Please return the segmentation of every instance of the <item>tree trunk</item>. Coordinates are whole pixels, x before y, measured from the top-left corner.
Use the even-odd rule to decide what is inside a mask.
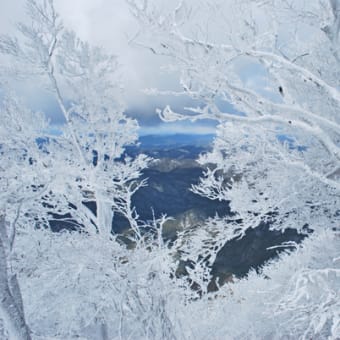
[[[24,313],[20,289],[17,280],[16,275],[12,275],[9,271],[10,266],[9,263],[9,241],[7,234],[5,219],[4,215],[0,215],[0,316],[3,320],[4,326],[11,340],[31,340],[30,331],[26,323]]]
[[[104,197],[102,197],[99,192],[96,197],[97,213],[97,226],[99,230],[99,232],[103,235],[110,235],[112,228],[113,212],[112,208],[112,204],[107,202]]]

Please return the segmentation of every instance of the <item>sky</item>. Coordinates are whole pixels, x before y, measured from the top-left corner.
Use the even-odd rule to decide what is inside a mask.
[[[179,110],[190,103],[187,98],[156,97],[143,94],[143,88],[178,89],[178,80],[161,70],[167,61],[163,58],[155,56],[148,50],[131,45],[128,41],[138,32],[138,25],[124,0],[54,0],[55,6],[61,17],[65,26],[74,30],[80,38],[96,45],[102,46],[109,52],[118,56],[118,60],[121,67],[122,80],[124,85],[127,105],[127,114],[136,117],[142,127],[141,134],[156,133],[179,133],[183,132],[204,133],[213,133],[215,124],[211,121],[205,121],[197,123],[162,123],[155,112],[155,108],[162,108],[169,104]],[[19,21],[25,21],[25,0],[0,0],[0,34],[15,34],[15,24]],[[53,123],[60,125],[61,121],[57,106],[50,95],[35,88],[31,86],[19,86],[19,91],[33,109],[42,109],[51,118]]]

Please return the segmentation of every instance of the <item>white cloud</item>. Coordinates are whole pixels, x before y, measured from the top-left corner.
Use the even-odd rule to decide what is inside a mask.
[[[24,0],[17,0],[13,1],[9,0],[1,0],[0,7],[0,34],[13,34],[15,31],[15,23],[19,20],[23,20],[25,12],[24,7]]]
[[[80,38],[88,41],[92,44],[102,46],[109,52],[117,55],[121,66],[122,79],[126,90],[126,99],[128,106],[132,109],[138,108],[139,113],[144,111],[150,115],[150,107],[153,107],[153,98],[142,94],[141,89],[148,87],[159,87],[168,88],[170,83],[174,84],[174,80],[167,75],[162,74],[161,67],[164,63],[164,59],[153,55],[145,49],[131,46],[128,41],[138,30],[138,26],[134,18],[131,14],[125,0],[54,0],[55,6],[63,21],[65,26],[75,31]],[[3,34],[13,34],[15,31],[15,23],[19,21],[25,20],[25,0],[1,0],[0,7],[0,32]]]
[[[141,48],[137,48],[129,44],[129,40],[138,31],[138,26],[127,5],[124,0],[71,0],[56,0],[56,7],[64,21],[67,27],[72,28],[81,38],[90,42],[90,43],[102,46],[110,52],[118,56],[120,64],[122,68],[122,75],[126,90],[127,100],[130,107],[140,107],[149,108],[152,98],[144,96],[141,92],[144,87],[159,87],[170,81],[169,77],[161,74],[160,68],[164,62],[163,59],[155,56],[145,49]]]

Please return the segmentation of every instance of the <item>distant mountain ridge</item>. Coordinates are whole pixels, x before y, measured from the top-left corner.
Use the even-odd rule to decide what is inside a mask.
[[[165,162],[183,161],[193,164],[200,154],[211,149],[214,136],[213,134],[200,135],[186,134],[172,134],[170,135],[145,135],[140,137],[137,145],[127,147],[126,152],[129,156],[134,157],[141,153],[143,153],[155,159],[161,160]],[[154,167],[156,163],[153,163],[152,167]],[[182,162],[182,167],[185,164]],[[179,168],[180,164],[178,164]]]
[[[158,135],[154,134],[152,135],[144,135],[139,138],[140,146],[142,148],[151,148],[149,147],[155,148],[159,147],[188,146],[188,145],[193,146],[209,146],[213,142],[214,134],[180,134]]]

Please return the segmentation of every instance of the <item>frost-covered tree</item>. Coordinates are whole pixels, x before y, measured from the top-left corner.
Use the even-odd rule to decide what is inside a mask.
[[[283,254],[280,259],[267,264],[260,274],[254,271],[250,272],[247,277],[241,279],[225,285],[215,294],[205,294],[201,299],[189,302],[182,310],[185,320],[190,320],[191,327],[185,327],[186,334],[188,339],[205,339],[209,337],[216,339],[337,339],[340,331],[339,314],[339,251],[338,246],[339,236],[328,230],[317,235],[313,235],[293,252]]]
[[[2,36],[0,43],[1,52],[10,57],[12,68],[18,76],[39,81],[54,94],[65,123],[57,135],[51,135],[51,129],[47,128],[41,136],[40,146],[46,154],[44,166],[53,176],[44,195],[37,204],[43,204],[45,209],[74,221],[78,225],[82,225],[89,232],[98,232],[109,237],[111,231],[111,227],[114,210],[126,216],[137,235],[138,231],[136,221],[137,214],[131,206],[131,195],[145,183],[136,181],[141,171],[147,164],[147,157],[140,156],[133,160],[123,156],[124,147],[136,141],[138,125],[136,121],[124,115],[120,84],[117,81],[117,63],[115,57],[107,54],[100,48],[94,47],[78,39],[74,33],[65,29],[53,6],[53,1],[27,1],[27,11],[29,22],[17,25],[21,34],[18,38]],[[95,202],[95,212],[86,206],[86,202]]]
[[[340,62],[339,58],[340,36],[340,4],[339,0],[309,1],[202,1],[198,2],[182,1],[167,11],[155,1],[129,1],[132,11],[139,21],[140,29],[133,40],[137,45],[149,48],[153,53],[170,57],[169,70],[178,75],[182,91],[163,91],[148,89],[147,94],[188,96],[198,105],[194,107],[185,107],[182,112],[174,112],[170,106],[158,111],[164,121],[211,119],[218,121],[217,133],[212,152],[202,155],[199,160],[207,169],[200,183],[192,188],[194,192],[214,200],[229,201],[234,215],[232,219],[213,219],[200,229],[196,229],[183,243],[184,255],[195,264],[190,275],[203,286],[202,291],[207,291],[206,285],[209,281],[209,268],[205,267],[213,262],[217,252],[228,238],[241,237],[248,228],[255,228],[261,223],[269,223],[271,228],[281,229],[294,228],[302,231],[305,226],[314,230],[313,243],[325,252],[330,248],[334,249],[333,257],[324,261],[322,253],[319,260],[307,255],[291,273],[284,272],[289,269],[280,261],[277,266],[282,275],[293,275],[289,284],[294,286],[295,296],[282,293],[279,305],[272,304],[271,309],[280,308],[281,315],[292,316],[292,329],[282,327],[282,333],[271,333],[269,323],[261,325],[244,320],[251,326],[248,333],[243,326],[240,333],[231,338],[282,337],[286,336],[332,338],[339,336],[338,302],[333,297],[338,296],[339,283],[338,240],[340,193]],[[255,274],[241,284],[244,293],[238,298],[247,300],[257,279]],[[268,274],[268,289],[262,289],[272,300],[277,282]],[[318,309],[322,288],[330,292],[329,303]],[[268,308],[259,303],[252,313],[264,312]],[[323,237],[325,230],[331,234],[327,247]],[[305,242],[304,251],[310,253],[311,243]],[[304,296],[310,301],[306,304],[299,298]],[[262,295],[252,296],[256,302]],[[251,306],[242,303],[245,309]],[[233,291],[239,289],[236,283]],[[319,261],[316,269],[314,261]],[[308,286],[312,281],[314,288]]]
[[[24,108],[12,93],[11,97],[4,97],[0,109],[0,118],[2,123],[0,127],[0,150],[1,156],[0,179],[1,186],[0,203],[0,214],[1,218],[0,233],[0,240],[1,264],[0,268],[1,286],[1,312],[0,316],[4,321],[4,337],[16,339],[30,339],[30,333],[25,323],[24,310],[16,272],[13,268],[11,259],[12,259],[17,230],[22,218],[23,208],[33,200],[41,197],[50,178],[44,171],[43,162],[44,156],[37,144],[36,140],[47,126],[43,115],[36,113]],[[33,223],[29,217],[27,223]]]
[[[63,328],[64,323],[57,321],[56,316],[60,313],[65,323],[67,319],[69,305],[65,305],[66,311],[60,310],[60,304],[68,300],[58,300],[51,309],[50,319],[36,327],[34,322],[42,317],[36,292],[41,290],[46,298],[40,302],[49,305],[54,291],[66,284],[71,288],[69,303],[77,310],[83,312],[79,317],[89,327],[102,328],[103,338],[107,337],[101,308],[95,306],[97,295],[103,286],[100,279],[103,274],[103,267],[87,266],[86,259],[92,256],[91,249],[98,249],[106,260],[105,267],[111,267],[112,273],[122,263],[131,263],[125,259],[126,249],[112,234],[112,221],[115,211],[128,219],[136,244],[145,250],[137,213],[131,203],[131,196],[146,183],[138,179],[142,169],[147,166],[148,158],[142,155],[133,159],[125,156],[125,146],[136,142],[138,123],[125,115],[121,87],[118,80],[116,59],[99,48],[93,47],[77,38],[75,34],[64,27],[53,6],[53,1],[42,1],[28,0],[26,4],[28,20],[18,25],[19,34],[16,38],[5,36],[0,37],[0,51],[7,57],[8,65],[2,65],[2,77],[13,76],[46,88],[53,93],[65,122],[56,133],[43,114],[33,112],[27,109],[9,92],[2,97],[1,110],[0,142],[1,162],[0,172],[1,188],[0,200],[1,230],[0,246],[1,256],[1,297],[0,334],[11,339],[29,339],[31,335],[25,321],[20,292],[16,278],[17,272],[24,292],[23,299],[29,316],[28,324],[34,326],[32,330],[33,337],[46,338],[50,324],[59,325],[49,331],[54,335],[63,334],[61,338],[82,334],[86,327],[71,318],[72,330]],[[85,267],[86,277],[83,281],[74,273],[72,265],[62,260],[73,241],[83,242],[80,252],[74,251],[73,258],[80,267]],[[45,230],[53,219],[57,220],[61,227],[73,225],[79,232],[63,237]],[[44,254],[49,261],[50,272],[58,272],[66,275],[55,275],[51,282],[40,270],[44,266],[39,249],[39,244],[49,244]],[[129,285],[132,281],[117,270],[117,275],[123,278],[125,290],[138,295],[138,281],[134,289]],[[32,271],[27,266],[21,267],[17,263],[25,263],[28,254],[26,250],[36,246],[31,259]],[[83,297],[76,299],[78,285],[83,287],[84,292],[94,289],[88,300]],[[118,295],[116,300],[110,300],[111,313],[115,313],[112,303],[119,308],[126,308],[124,303],[119,307],[117,301],[124,298]],[[126,322],[124,315],[140,315],[132,306],[133,312],[122,312],[119,321]],[[26,289],[33,278],[39,282],[32,292]],[[94,306],[95,312],[89,318],[90,309],[85,309],[89,305]],[[1,85],[2,95],[8,87],[5,80]],[[34,244],[35,236],[40,234],[40,240]],[[155,220],[155,226],[165,222]],[[34,297],[32,303],[26,303],[30,297]],[[117,277],[108,276],[109,282]],[[93,256],[94,263],[101,260]],[[140,333],[140,324],[135,326]],[[138,296],[134,303],[139,304]],[[112,247],[111,253],[105,251]],[[115,258],[111,255],[115,249]],[[92,248],[84,245],[91,244]]]
[[[130,338],[147,339],[174,339],[180,332],[181,323],[176,317],[176,307],[181,305],[181,293],[173,283],[174,266],[170,249],[165,244],[156,241],[152,242],[139,242],[133,250],[123,247],[114,237],[110,240],[98,234],[89,236],[84,233],[64,232],[51,234],[48,230],[35,231],[31,228],[26,230],[27,235],[18,238],[16,245],[16,255],[18,260],[14,262],[16,271],[20,273],[22,294],[25,302],[27,319],[36,339],[74,339],[78,338],[89,339],[126,339]],[[153,224],[156,235],[160,232],[165,219]]]
[[[197,101],[197,107],[186,108],[187,114],[173,112],[169,106],[159,113],[165,121],[182,120],[214,119],[220,123],[213,153],[201,157],[200,163],[217,165],[207,172],[205,178],[195,191],[213,199],[230,199],[229,195],[236,195],[236,188],[240,186],[240,192],[250,189],[248,195],[231,201],[237,211],[246,210],[242,217],[251,216],[247,210],[258,213],[255,219],[260,220],[267,212],[273,212],[280,207],[283,215],[292,208],[284,205],[300,206],[299,212],[317,200],[301,201],[300,196],[323,195],[318,205],[326,205],[331,215],[337,202],[333,199],[339,191],[339,112],[340,106],[339,83],[339,1],[313,1],[306,4],[302,1],[254,1],[200,2],[199,6],[191,6],[184,1],[170,13],[162,13],[153,2],[144,1],[142,6],[131,1],[132,9],[141,22],[141,30],[135,38],[138,43],[150,47],[153,52],[173,57],[174,62],[170,67],[180,72],[180,82],[183,92],[166,91],[175,95],[186,95]],[[228,171],[239,178],[232,186],[223,175]],[[320,192],[309,191],[314,182],[319,183]],[[151,89],[150,93],[163,93]],[[239,199],[247,200],[244,205]],[[291,213],[289,219],[296,215]],[[313,206],[314,211],[320,208]]]

